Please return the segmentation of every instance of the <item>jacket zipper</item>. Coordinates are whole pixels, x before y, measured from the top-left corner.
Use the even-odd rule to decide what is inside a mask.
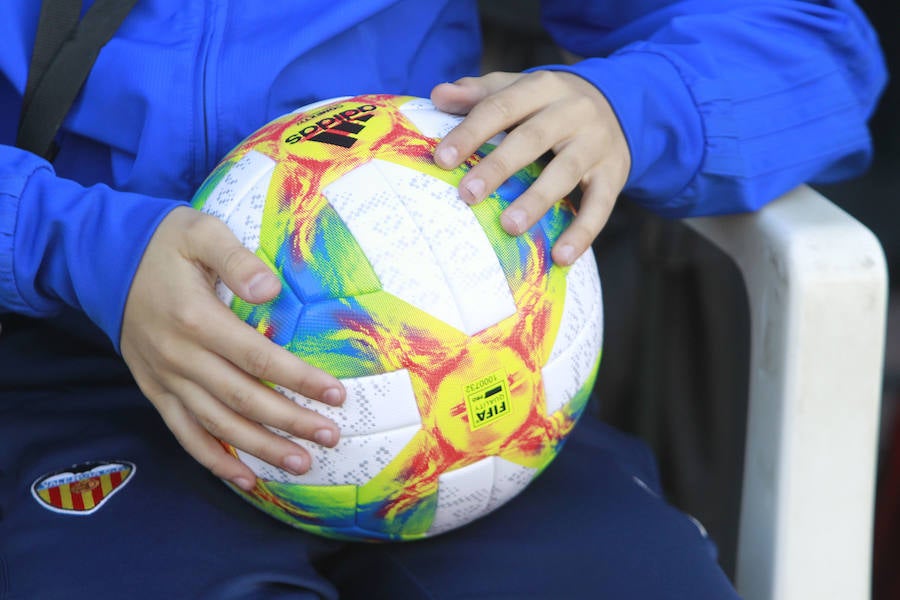
[[[214,56],[214,48],[218,43],[220,25],[219,21],[224,11],[225,0],[209,0],[203,3],[203,19],[201,23],[202,31],[199,53],[201,58],[200,67],[199,88],[198,92],[200,105],[199,120],[202,127],[202,145],[196,157],[195,168],[195,180],[199,182],[205,178],[211,168],[210,163],[215,145],[215,124],[213,120],[215,113],[214,101],[215,95],[216,77]],[[222,9],[216,9],[221,5]]]

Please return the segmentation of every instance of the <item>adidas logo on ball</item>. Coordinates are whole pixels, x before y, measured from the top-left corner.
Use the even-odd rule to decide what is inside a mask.
[[[326,117],[302,128],[299,132],[293,133],[284,139],[285,143],[294,144],[304,140],[309,140],[349,148],[358,140],[353,134],[359,134],[365,127],[364,123],[373,117],[373,114],[366,114],[377,110],[373,104],[365,104],[357,107],[334,112]]]

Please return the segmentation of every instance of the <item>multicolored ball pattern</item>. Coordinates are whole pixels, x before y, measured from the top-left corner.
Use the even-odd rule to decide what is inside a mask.
[[[535,163],[517,173],[484,201],[471,207],[458,198],[457,188],[462,176],[500,141],[493,139],[456,170],[441,170],[432,159],[437,142],[462,119],[437,110],[428,100],[408,96],[362,95],[310,105],[267,124],[230,151],[197,192],[192,206],[219,218],[282,279],[282,293],[272,301],[258,306],[246,302],[218,283],[218,295],[242,319],[307,362],[340,377],[348,392],[344,407],[332,408],[275,385],[286,396],[333,419],[341,428],[341,441],[331,449],[295,438],[312,455],[311,471],[299,477],[222,443],[257,474],[256,486],[250,493],[232,488],[258,508],[296,527],[330,537],[353,540],[413,540],[435,535],[486,516],[520,492],[554,459],[587,404],[601,356],[602,298],[596,263],[590,251],[567,269],[551,262],[550,247],[573,218],[573,207],[563,198],[535,226],[520,236],[509,236],[499,225],[499,214],[537,178],[541,167]]]

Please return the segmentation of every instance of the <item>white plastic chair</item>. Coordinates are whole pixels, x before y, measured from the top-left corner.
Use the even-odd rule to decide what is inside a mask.
[[[747,288],[751,314],[751,357],[747,436],[736,577],[738,592],[748,600],[859,600],[870,597],[872,531],[887,292],[887,271],[881,245],[868,229],[809,187],[801,186],[754,214],[688,219],[687,224],[718,246],[738,264]]]

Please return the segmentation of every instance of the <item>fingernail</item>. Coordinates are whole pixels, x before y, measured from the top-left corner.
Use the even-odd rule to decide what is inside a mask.
[[[501,219],[503,222],[504,228],[509,234],[518,235],[525,231],[526,227],[526,216],[523,210],[516,209],[512,209],[502,214]]]
[[[245,491],[250,491],[254,488],[254,484],[249,479],[241,477],[237,477],[232,480],[232,483],[241,489]]]
[[[294,475],[300,475],[306,472],[307,468],[307,461],[305,457],[298,455],[289,455],[283,459],[283,467]]]
[[[260,272],[252,277],[248,285],[249,292],[254,298],[267,297],[276,293],[279,283],[276,277],[271,273],[266,273]]]
[[[474,178],[463,184],[463,190],[469,193],[461,195],[461,198],[468,203],[476,203],[483,199],[482,198],[485,187],[484,181],[478,178]]]
[[[575,257],[575,251],[573,246],[567,244],[561,246],[556,249],[556,253],[557,261],[558,262],[564,265],[568,265],[572,263]]]
[[[325,403],[334,406],[341,404],[342,400],[342,395],[339,389],[333,388],[329,388],[323,393],[322,400]]]
[[[314,437],[315,441],[321,445],[331,447],[334,443],[336,438],[335,434],[332,430],[323,428],[315,432]]]
[[[458,152],[456,148],[452,146],[441,146],[436,152],[436,158],[438,163],[442,166],[449,168],[456,166],[458,156]]]

